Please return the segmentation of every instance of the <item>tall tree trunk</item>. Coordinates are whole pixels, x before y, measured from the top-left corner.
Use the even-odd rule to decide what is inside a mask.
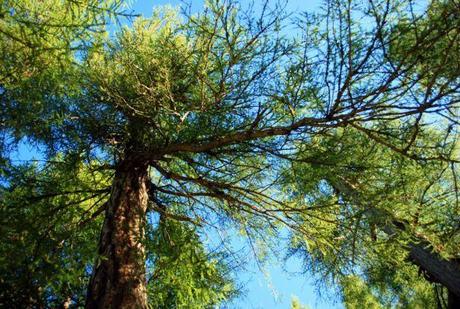
[[[409,249],[409,256],[410,260],[424,271],[426,276],[429,281],[442,284],[449,292],[449,302],[453,302],[460,297],[460,268],[455,261],[446,260],[430,250],[427,243],[421,243],[419,244],[411,243],[408,245]]]
[[[107,309],[124,308],[133,308],[140,309],[147,308],[147,298],[145,268],[145,249],[142,242],[144,235],[145,219],[148,201],[147,170],[147,165],[125,160],[117,168],[113,182],[110,198],[106,210],[105,219],[102,229],[99,244],[99,256],[88,289],[86,304],[86,309],[101,308]]]

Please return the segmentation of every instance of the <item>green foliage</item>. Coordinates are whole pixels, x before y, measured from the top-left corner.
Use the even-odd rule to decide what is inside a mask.
[[[212,136],[227,134],[251,124],[257,103],[238,99],[251,91],[249,87],[252,79],[265,78],[258,69],[265,70],[265,67],[255,68],[252,63],[262,62],[267,55],[277,58],[285,57],[288,51],[276,30],[270,30],[274,38],[258,37],[260,29],[254,29],[240,24],[236,18],[236,11],[215,1],[209,1],[205,13],[192,16],[185,20],[175,11],[171,9],[156,10],[151,19],[138,18],[130,28],[126,27],[118,33],[116,39],[106,38],[104,49],[96,49],[88,53],[85,64],[88,78],[86,85],[93,109],[96,104],[107,113],[111,113],[119,121],[113,126],[109,126],[104,130],[117,141],[119,151],[134,145],[140,148],[135,151],[152,151],[165,145],[200,140]],[[278,108],[279,102],[266,100],[267,107]],[[237,94],[234,98],[225,96],[229,90]],[[269,50],[272,43],[277,45],[276,51]],[[275,22],[277,17],[273,17],[274,21],[268,20],[263,23]]]
[[[56,159],[56,163],[51,163],[47,166],[27,165],[14,168],[7,180],[9,184],[0,189],[1,202],[0,207],[1,222],[0,233],[0,270],[2,274],[0,281],[0,306],[9,308],[30,307],[59,307],[68,299],[80,307],[84,302],[89,275],[89,270],[95,258],[97,250],[97,240],[99,236],[100,219],[87,221],[103,204],[108,194],[107,174],[102,172],[90,173],[88,167],[82,166],[75,167],[70,160]]]
[[[460,26],[459,17],[460,5],[457,1],[447,0],[432,0],[429,5],[426,16],[421,18],[417,15],[407,15],[400,18],[394,30],[393,37],[393,43],[390,50],[390,55],[395,58],[399,65],[407,66],[411,70],[415,70],[425,82],[427,87],[433,87],[434,82],[445,82],[458,78],[460,71],[460,63],[457,56],[460,52],[460,46],[458,39]],[[439,79],[441,75],[443,79]]]
[[[395,275],[392,270],[378,267],[387,267],[391,265],[386,265],[375,265],[376,269],[373,272],[380,272],[382,278],[373,278],[370,280],[364,280],[358,276],[354,275],[349,275],[340,279],[340,283],[345,306],[350,309],[357,308],[372,308],[376,309],[383,308],[411,308],[415,309],[428,308],[437,308],[437,304],[434,296],[434,289],[432,285],[423,280],[417,279],[417,276],[415,267],[398,268]],[[387,282],[388,286],[386,286],[381,282]]]
[[[298,298],[296,297],[292,297],[291,302],[291,309],[307,309],[310,307],[301,304]]]
[[[345,303],[352,309],[363,304],[371,308],[434,306],[434,290],[407,258],[411,243],[425,243],[444,259],[457,259],[460,240],[458,229],[458,63],[458,7],[455,1],[432,1],[425,13],[413,17],[412,1],[327,1],[324,12],[315,17],[307,14],[295,23],[297,38],[284,36],[285,14],[279,7],[264,6],[259,17],[242,14],[239,2],[208,0],[204,11],[190,16],[171,9],[156,10],[151,18],[140,18],[110,36],[107,29],[108,18],[118,16],[120,1],[4,1],[0,6],[0,110],[2,191],[0,237],[1,305],[59,306],[70,297],[73,305],[81,305],[91,263],[95,260],[100,218],[116,170],[126,162],[149,168],[150,207],[147,217],[157,217],[147,225],[146,249],[151,305],[156,308],[194,308],[218,306],[238,294],[224,252],[210,252],[202,236],[211,228],[239,230],[263,259],[271,247],[279,250],[280,231],[286,228],[290,234],[289,253],[303,255],[308,270],[340,285]],[[12,158],[20,140],[43,148],[43,165],[15,165]],[[293,299],[293,308],[303,307]]]
[[[341,283],[343,290],[344,303],[347,309],[367,308],[374,309],[378,309],[382,308],[379,302],[366,285],[359,277],[353,276],[348,276],[343,278]]]
[[[71,112],[75,108],[69,105],[69,97],[80,91],[79,85],[81,53],[90,48],[100,45],[100,38],[110,18],[117,18],[123,13],[121,1],[103,1],[95,0],[73,1],[48,0],[44,1],[14,0],[1,2],[0,7],[0,119],[2,137],[0,141],[0,154],[5,161],[10,150],[23,138],[27,138],[29,143],[47,144],[50,155],[54,157],[56,148],[64,145],[71,148],[80,149],[91,143],[87,137],[75,131],[75,126],[69,123],[71,118],[78,116]],[[64,143],[63,136],[67,139]]]
[[[150,303],[153,308],[212,308],[222,302],[227,301],[237,295],[234,284],[229,276],[229,270],[226,266],[224,256],[218,252],[208,254],[200,239],[196,230],[183,223],[167,220],[160,218],[159,224],[151,233],[151,242],[147,247],[151,255],[152,268],[148,288],[151,296]]]
[[[314,141],[308,149],[303,150],[298,163],[294,163],[286,174],[289,193],[297,205],[307,204],[310,211],[298,214],[298,222],[304,222],[304,227],[308,232],[306,237],[293,233],[291,244],[293,251],[306,257],[306,267],[332,281],[336,280],[341,284],[345,303],[351,308],[360,307],[365,300],[371,308],[388,307],[421,308],[421,303],[427,308],[436,308],[434,289],[408,258],[408,244],[412,242],[429,241],[434,250],[446,258],[455,258],[459,245],[458,240],[454,237],[456,228],[453,219],[456,201],[455,184],[458,180],[457,171],[451,171],[449,163],[435,162],[425,162],[421,164],[403,157],[365,138],[361,132],[352,130],[338,130],[334,135]],[[394,222],[403,222],[406,226],[404,231],[393,227]],[[355,272],[360,276],[349,276]]]
[[[109,18],[118,15],[121,5],[120,1],[103,1],[87,0],[78,2],[53,0],[41,1],[19,0],[3,1],[0,7],[0,53],[2,64],[0,75],[1,83],[11,86],[18,82],[25,85],[39,75],[43,81],[53,73],[59,67],[63,68],[74,61],[74,53],[85,48],[92,42],[94,37],[93,33],[102,31]]]

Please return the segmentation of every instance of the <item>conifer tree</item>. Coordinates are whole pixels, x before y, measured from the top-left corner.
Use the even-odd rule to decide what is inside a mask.
[[[67,167],[57,171],[56,178],[73,175],[66,186],[61,182],[38,193],[61,220],[51,228],[58,233],[63,219],[60,208],[77,211],[78,222],[93,223],[104,214],[97,251],[86,299],[86,308],[147,308],[149,303],[164,307],[187,299],[176,280],[186,277],[198,298],[193,300],[211,306],[234,294],[225,274],[225,265],[217,263],[207,252],[199,236],[201,232],[232,227],[252,240],[275,243],[280,231],[287,229],[293,234],[293,247],[333,268],[335,273],[343,272],[347,264],[337,260],[343,247],[352,262],[357,249],[366,247],[354,239],[366,229],[383,231],[386,235],[409,235],[408,248],[420,231],[406,223],[415,202],[396,189],[406,188],[406,182],[391,182],[396,174],[424,185],[437,171],[449,167],[451,176],[434,180],[440,191],[451,194],[431,197],[450,204],[439,211],[447,217],[433,219],[435,228],[421,231],[431,246],[447,234],[440,228],[447,225],[454,245],[458,240],[458,229],[453,221],[459,210],[457,189],[459,76],[455,66],[445,70],[459,28],[451,23],[433,34],[441,21],[436,16],[437,6],[415,11],[411,0],[325,1],[324,11],[317,15],[306,14],[294,22],[277,2],[266,2],[257,10],[240,9],[244,4],[228,0],[209,0],[201,12],[194,14],[167,9],[156,10],[151,18],[139,18],[110,36],[104,26],[108,12],[117,12],[119,3],[103,2],[46,1],[27,8],[22,1],[4,3],[1,7],[0,32],[2,153],[6,192],[14,191],[12,176],[16,169],[13,163],[14,148],[23,139],[40,148],[45,163],[38,166],[50,178],[64,161]],[[191,272],[178,263],[175,279],[164,269],[192,255],[197,263]],[[23,194],[22,189],[1,210],[16,211]],[[378,193],[398,201],[393,208],[381,203]],[[363,201],[375,203],[377,214],[369,215]],[[453,9],[439,9],[455,22]],[[435,252],[453,258],[459,250]],[[158,268],[149,279],[149,262]],[[330,202],[333,212],[320,212]],[[80,169],[85,169],[83,180],[77,181]],[[352,242],[342,241],[344,234],[351,235]],[[411,164],[423,167],[412,174]],[[432,48],[427,57],[419,51]],[[39,173],[28,167],[22,173]],[[455,298],[459,291],[447,287]],[[149,222],[154,213],[159,221]],[[204,281],[204,295],[199,289]]]

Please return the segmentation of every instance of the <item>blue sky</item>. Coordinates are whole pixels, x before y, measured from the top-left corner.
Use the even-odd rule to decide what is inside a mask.
[[[238,273],[238,280],[245,283],[245,287],[246,295],[231,305],[231,308],[253,309],[290,308],[291,297],[295,295],[299,299],[302,304],[308,305],[310,309],[339,309],[344,308],[340,301],[333,294],[323,290],[321,298],[318,294],[314,284],[314,280],[309,274],[297,274],[302,270],[301,263],[298,259],[291,258],[286,265],[274,261],[268,264],[262,273],[254,261],[249,261],[247,269]],[[147,17],[150,16],[155,6],[164,5],[178,6],[182,2],[178,0],[169,1],[165,0],[155,1],[149,0],[141,0],[132,3],[130,7],[135,12]],[[287,10],[291,12],[313,11],[318,9],[322,0],[290,0],[287,5]],[[191,1],[193,10],[200,10],[203,4],[202,0],[196,1]],[[282,268],[288,268],[288,273]],[[240,1],[244,5],[245,1]]]

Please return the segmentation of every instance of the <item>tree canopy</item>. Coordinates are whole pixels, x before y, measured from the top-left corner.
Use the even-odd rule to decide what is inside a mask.
[[[241,258],[222,240],[216,244],[206,240],[226,230],[238,231],[257,255],[269,254],[269,247],[303,258],[306,273],[318,276],[323,284],[336,284],[348,308],[369,307],[453,307],[460,302],[460,237],[458,112],[460,86],[458,4],[455,0],[434,0],[421,6],[410,0],[325,1],[320,12],[293,15],[281,3],[268,1],[255,5],[229,0],[208,0],[200,12],[158,7],[149,19],[128,14],[119,1],[5,1],[0,7],[1,200],[0,255],[0,305],[9,307],[164,308],[209,308],[230,301],[242,293],[235,274]],[[39,160],[14,161],[24,142],[37,148]],[[125,25],[113,30],[109,21],[127,17]],[[282,249],[278,238],[288,231],[290,242]]]

